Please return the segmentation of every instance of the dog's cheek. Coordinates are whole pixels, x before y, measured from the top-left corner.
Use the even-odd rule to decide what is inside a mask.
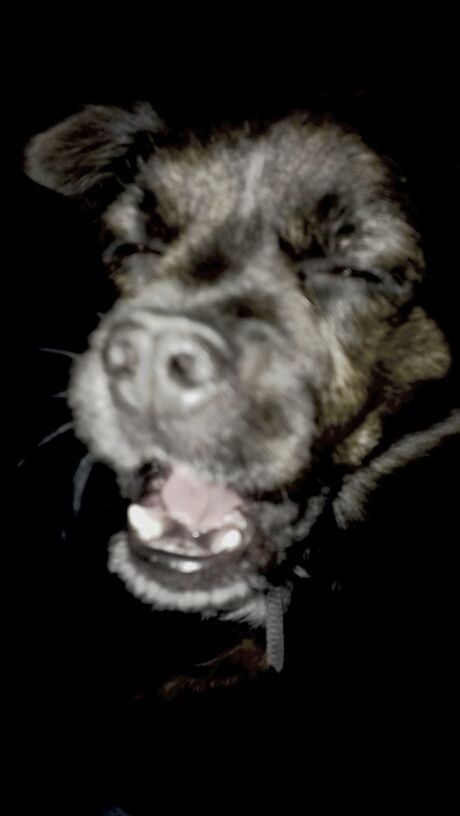
[[[329,382],[320,392],[318,397],[319,401],[318,425],[320,430],[324,431],[342,426],[358,413],[365,404],[367,400],[371,378],[370,368],[359,365],[359,361],[354,360],[334,337],[330,342],[329,347],[331,364]]]
[[[334,450],[333,459],[336,464],[341,464],[356,467],[360,465],[363,460],[375,447],[379,443],[382,433],[382,423],[379,410],[369,412],[364,421]]]
[[[330,360],[330,375],[319,395],[319,425],[324,431],[345,426],[365,408],[379,372],[381,349],[392,330],[390,321],[396,309],[383,297],[370,299],[364,296],[350,302],[342,299],[325,316],[320,326],[320,335],[323,346],[328,349]]]
[[[134,468],[139,465],[138,456],[119,429],[118,416],[110,393],[108,379],[104,372],[100,353],[95,349],[91,349],[81,356],[73,368],[69,389],[68,401],[73,415],[76,435],[85,444],[94,457],[116,468]]]
[[[257,485],[269,490],[276,489],[281,484],[289,483],[302,471],[310,465],[312,444],[315,433],[315,425],[312,415],[299,413],[293,413],[288,428],[284,429],[284,434],[271,438],[265,437],[261,438],[259,444],[255,444],[250,450],[253,470],[257,467]]]
[[[380,388],[380,398],[376,407],[368,413],[364,420],[335,450],[334,459],[337,463],[358,466],[366,455],[378,444],[382,431],[382,422],[384,417],[397,411],[402,401],[411,393],[418,383],[432,379],[440,379],[446,375],[450,366],[451,358],[447,344],[438,326],[425,313],[420,307],[414,307],[408,319],[395,329],[387,332],[379,348],[375,366],[382,381]]]
[[[420,307],[415,307],[406,321],[389,334],[381,348],[380,363],[388,381],[387,393],[393,403],[398,402],[402,395],[409,393],[417,383],[428,380],[440,379],[446,375],[451,364],[451,355],[446,341],[439,327]]]

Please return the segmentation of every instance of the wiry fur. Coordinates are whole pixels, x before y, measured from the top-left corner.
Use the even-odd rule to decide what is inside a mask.
[[[445,377],[450,365],[450,352],[440,329],[417,302],[425,267],[419,238],[394,190],[394,181],[386,165],[354,134],[328,121],[320,123],[299,114],[260,129],[218,130],[205,139],[192,134],[172,134],[147,104],[130,111],[92,106],[32,140],[27,150],[27,173],[38,182],[69,196],[90,195],[100,203],[106,261],[123,295],[90,338],[89,349],[74,366],[70,394],[77,432],[93,455],[113,467],[122,483],[148,461],[191,463],[197,471],[244,493],[265,543],[278,565],[288,562],[291,545],[307,539],[312,526],[328,504],[327,475],[345,474],[332,506],[339,528],[365,517],[366,500],[382,478],[423,454],[460,428],[458,412],[431,428],[390,442],[373,459],[373,451],[385,444],[385,422],[407,403],[420,383]],[[155,357],[152,351],[144,375],[121,396],[135,408],[122,408],[103,364],[106,346],[132,319],[153,344],[164,320],[171,314],[198,324],[232,351],[225,396],[185,427],[172,416],[163,415],[155,402]],[[237,570],[206,585],[168,587],[132,572],[124,541],[116,539],[110,562],[135,594],[161,608],[220,612],[223,616],[258,621],[265,613],[264,563],[252,555],[246,572]],[[153,398],[153,419],[145,420]],[[320,472],[323,493],[315,481]]]

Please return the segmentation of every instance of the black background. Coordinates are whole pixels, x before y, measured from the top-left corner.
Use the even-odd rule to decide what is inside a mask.
[[[32,184],[22,173],[22,152],[26,140],[88,102],[124,104],[147,98],[162,115],[181,124],[281,113],[294,108],[325,109],[358,129],[372,146],[396,160],[407,178],[429,263],[428,302],[454,347],[458,343],[459,116],[457,63],[447,23],[421,35],[415,19],[403,30],[397,17],[369,19],[367,31],[332,35],[328,26],[293,20],[268,41],[259,27],[250,35],[242,21],[224,44],[221,32],[233,15],[227,6],[217,30],[196,40],[181,18],[148,26],[143,18],[115,38],[94,31],[89,16],[82,36],[70,41],[74,10],[58,32],[34,37],[34,20],[19,27],[18,48],[7,64],[5,177],[6,182],[2,312],[4,383],[5,586],[9,674],[12,680],[12,740],[18,813],[26,812],[26,800],[47,812],[98,814],[103,805],[126,800],[150,813],[160,792],[176,799],[182,786],[196,807],[208,797],[213,769],[218,768],[231,791],[249,776],[266,791],[275,772],[286,802],[295,777],[307,798],[320,770],[327,773],[324,795],[339,784],[338,775],[354,757],[347,779],[357,793],[369,771],[380,776],[373,789],[374,802],[399,778],[422,790],[440,755],[442,771],[448,774],[451,719],[454,713],[452,672],[456,645],[452,612],[456,518],[455,458],[443,457],[434,476],[417,473],[411,507],[431,506],[416,529],[408,521],[393,527],[392,540],[375,537],[380,556],[369,563],[370,575],[359,589],[335,596],[321,587],[311,590],[291,640],[303,655],[293,659],[285,676],[229,697],[147,708],[126,723],[126,705],[144,687],[152,666],[169,656],[178,625],[175,616],[154,620],[105,575],[104,530],[97,527],[92,503],[77,523],[72,517],[72,475],[84,450],[67,434],[40,449],[37,442],[69,418],[63,403],[46,397],[66,388],[67,358],[40,354],[40,346],[78,351],[113,296],[96,256],[94,231],[69,203]],[[102,485],[106,512],[112,512],[113,500],[109,475],[100,472],[94,486]],[[177,640],[184,651],[195,632],[192,624]],[[97,530],[82,543],[81,532],[90,521]]]

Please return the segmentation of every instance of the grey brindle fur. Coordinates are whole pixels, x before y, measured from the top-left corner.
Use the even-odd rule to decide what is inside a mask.
[[[206,137],[172,133],[146,103],[129,112],[110,107],[91,106],[31,140],[27,152],[27,173],[36,181],[68,196],[97,196],[110,187],[111,199],[101,212],[106,261],[123,295],[92,334],[88,349],[74,365],[69,395],[77,432],[93,456],[114,468],[123,492],[136,500],[136,476],[146,463],[188,464],[210,482],[231,487],[243,497],[254,534],[240,560],[201,571],[171,574],[135,563],[123,532],[112,541],[110,564],[135,595],[159,608],[191,610],[263,623],[273,567],[285,561],[292,543],[305,538],[328,501],[327,489],[313,489],[317,468],[346,472],[343,490],[335,494],[334,507],[339,527],[365,516],[365,500],[380,478],[460,429],[457,413],[423,434],[403,439],[373,461],[372,452],[382,441],[382,426],[422,381],[443,378],[450,366],[450,353],[440,329],[417,303],[417,291],[425,270],[419,239],[394,191],[394,181],[387,165],[354,134],[329,121],[297,114],[262,128],[221,129]],[[191,345],[197,381],[204,384],[197,403],[178,403],[175,385],[165,381],[164,337],[169,364],[175,339]],[[283,603],[289,600],[289,581],[285,581]],[[130,156],[131,176],[123,161]]]

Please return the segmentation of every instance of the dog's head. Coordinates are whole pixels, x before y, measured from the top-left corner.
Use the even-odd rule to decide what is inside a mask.
[[[27,172],[35,181],[67,195],[100,199],[105,260],[123,295],[91,336],[89,347],[74,366],[69,393],[77,432],[94,456],[112,467],[130,503],[126,530],[111,541],[111,565],[134,594],[158,607],[262,619],[264,594],[293,542],[305,535],[308,504],[318,487],[316,476],[337,468],[356,470],[379,442],[383,418],[395,410],[417,381],[444,376],[450,359],[440,331],[415,303],[415,292],[424,272],[418,237],[394,194],[392,177],[385,164],[354,134],[334,124],[298,114],[265,127],[218,130],[207,137],[171,132],[146,104],[131,111],[92,106],[32,140],[27,150]]]

